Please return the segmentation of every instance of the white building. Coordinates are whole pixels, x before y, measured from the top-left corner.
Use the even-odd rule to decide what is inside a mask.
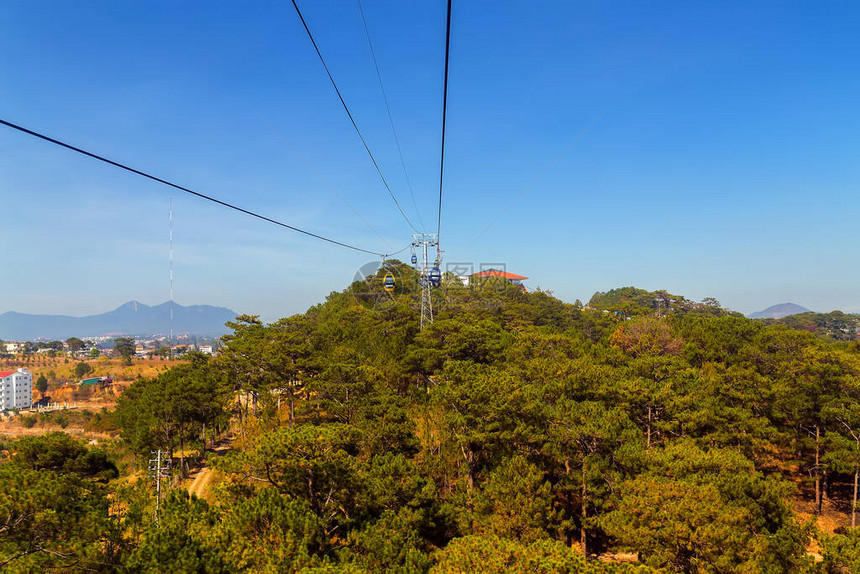
[[[0,409],[5,410],[28,408],[32,405],[32,374],[22,367],[15,371],[0,371]]]

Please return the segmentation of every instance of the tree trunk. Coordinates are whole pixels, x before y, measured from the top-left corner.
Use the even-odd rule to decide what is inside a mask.
[[[246,435],[246,429],[244,424],[248,418],[250,398],[250,391],[241,391],[240,400],[240,419],[242,437]]]
[[[295,403],[291,390],[291,394],[289,400],[289,426],[292,427],[294,423],[294,413]]]
[[[474,486],[474,453],[470,448],[467,453],[465,448],[461,445],[461,451],[463,455],[467,465],[467,480],[468,488],[471,492]]]
[[[585,523],[587,516],[587,496],[586,473],[585,463],[583,461],[582,472],[582,483],[581,494],[582,498],[581,505],[581,518],[580,539],[581,549],[583,554],[587,560],[588,555],[587,548],[587,532]]]
[[[815,505],[817,514],[820,514],[822,509],[821,485],[820,474],[820,429],[816,424],[815,431],[816,429],[815,446],[815,464],[814,468],[815,482]]]
[[[307,477],[308,498],[311,508],[316,511],[316,500],[313,489],[313,471],[308,470]]]
[[[344,402],[345,410],[346,424],[352,424],[351,416],[352,412],[350,404],[349,389],[348,387],[345,392],[345,398]]]
[[[860,467],[855,467],[854,480],[854,485],[852,506],[851,523],[851,527],[854,528],[856,527],[856,511],[858,495],[858,474],[860,474]]]
[[[651,445],[651,434],[652,428],[651,424],[652,418],[652,407],[649,403],[648,408],[648,415],[647,432],[647,436],[646,449],[650,449]]]
[[[182,437],[182,429],[180,429],[180,478],[184,478],[185,474],[184,453],[184,440]]]
[[[567,546],[573,548],[574,539],[571,531],[568,531],[565,536]],[[570,464],[570,459],[566,458],[564,461],[565,472],[565,476],[569,477],[571,469]],[[565,501],[565,509],[572,513],[572,508],[568,505],[569,499]]]

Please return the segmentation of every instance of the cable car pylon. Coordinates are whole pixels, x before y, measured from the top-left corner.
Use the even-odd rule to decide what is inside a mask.
[[[433,315],[432,300],[430,291],[432,287],[438,287],[441,283],[441,271],[439,267],[441,263],[441,253],[437,234],[418,233],[413,235],[413,249],[417,249],[421,254],[420,263],[416,261],[417,257],[413,256],[412,261],[420,264],[421,310],[420,327],[422,331],[425,326],[433,323]],[[429,247],[436,247],[437,251],[435,262],[431,267],[428,252]]]

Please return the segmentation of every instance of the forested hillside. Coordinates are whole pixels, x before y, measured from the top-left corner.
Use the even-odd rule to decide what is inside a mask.
[[[566,304],[543,292],[528,293],[495,279],[469,289],[447,282],[434,293],[435,322],[420,332],[415,271],[395,263],[398,288],[386,294],[378,276],[351,286],[304,313],[266,326],[253,316],[238,316],[217,359],[202,357],[129,387],[112,415],[124,448],[136,454],[140,473],[121,477],[107,455],[57,435],[9,444],[0,477],[0,562],[12,571],[183,572],[836,572],[860,570],[860,535],[847,524],[835,534],[826,534],[795,511],[797,503],[820,508],[825,496],[853,516],[860,462],[860,345],[726,313],[714,299],[699,304],[667,293],[662,303],[638,290],[595,295],[588,307]],[[225,455],[207,457],[220,479],[209,497],[200,500],[178,486],[168,491],[156,524],[152,483],[144,477],[150,450],[161,448],[173,453],[175,475],[184,471],[187,457],[217,437],[233,438]],[[622,554],[637,561],[618,563]]]
[[[828,313],[820,313],[808,312],[793,315],[776,320],[764,320],[764,322],[781,324],[795,329],[804,330],[822,336],[842,341],[856,340],[860,327],[860,315],[854,314],[847,314],[840,311],[833,311]]]

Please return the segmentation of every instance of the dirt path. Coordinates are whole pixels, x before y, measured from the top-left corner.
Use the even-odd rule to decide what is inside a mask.
[[[188,492],[195,495],[200,498],[207,498],[210,491],[210,486],[217,472],[213,470],[205,459],[197,466],[192,471],[186,480]],[[230,448],[233,439],[225,438],[220,440],[216,443],[214,448],[207,452],[207,457],[217,456],[218,457],[223,456]]]
[[[209,466],[204,466],[196,474],[188,487],[189,493],[195,495],[200,498],[204,498],[204,492],[206,492],[211,482],[214,472]]]

